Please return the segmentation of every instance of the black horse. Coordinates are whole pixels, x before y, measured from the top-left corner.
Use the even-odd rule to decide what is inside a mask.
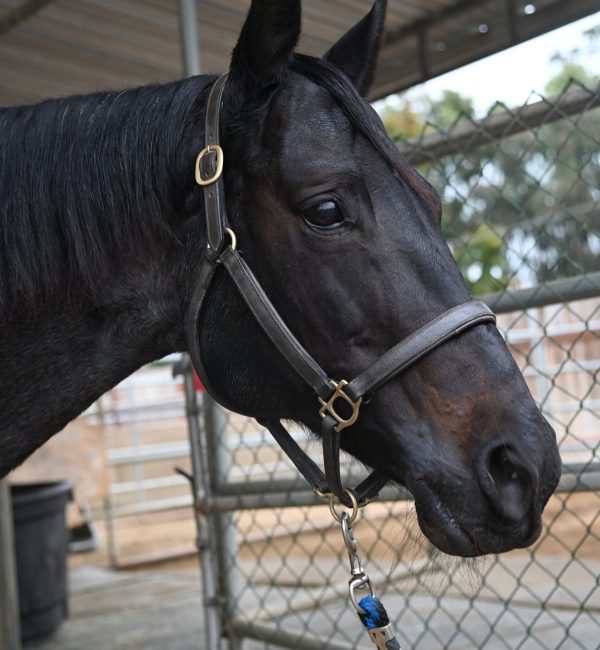
[[[48,101],[35,106],[0,111],[0,477],[7,473],[102,394],[143,364],[187,347],[184,323],[207,243],[202,192],[193,179],[196,156],[203,147],[206,100],[215,77],[197,77],[166,85]],[[440,202],[433,189],[400,156],[364,97],[372,81],[383,27],[386,0],[377,0],[369,13],[319,60],[293,52],[300,32],[300,0],[254,0],[233,56],[223,101],[221,130],[228,215],[244,255],[272,302],[305,348],[333,377],[355,376],[401,339],[449,308],[469,300],[468,291],[440,231]],[[528,545],[539,536],[542,510],[557,482],[561,468],[554,434],[540,413],[495,326],[484,323],[457,336],[384,385],[365,404],[359,421],[343,431],[342,446],[359,460],[412,490],[421,527],[432,542],[447,553],[474,555]],[[217,271],[207,294],[197,334],[212,385],[237,411],[259,417],[297,420],[316,432],[320,422],[314,395],[269,340],[225,273]]]

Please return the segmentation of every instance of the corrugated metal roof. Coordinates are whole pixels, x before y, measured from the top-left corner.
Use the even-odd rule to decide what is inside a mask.
[[[180,77],[182,68],[178,25],[177,0],[0,0],[0,106],[27,103],[43,98],[110,88],[117,89],[152,82],[164,82]],[[380,97],[495,52],[598,10],[598,0],[405,0],[388,0],[387,32],[373,97]],[[224,72],[249,4],[249,0],[197,0],[202,68],[207,72]],[[319,56],[349,27],[362,17],[370,7],[370,2],[361,0],[303,0],[303,33],[300,50]],[[14,12],[23,9],[38,9],[13,26],[10,19],[22,17]]]

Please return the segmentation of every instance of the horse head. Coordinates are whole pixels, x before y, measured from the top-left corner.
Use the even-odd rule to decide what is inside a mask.
[[[471,299],[440,229],[441,209],[436,192],[400,155],[364,97],[371,85],[383,30],[385,0],[377,0],[370,12],[319,60],[293,52],[300,33],[300,0],[254,0],[234,52],[223,98],[220,126],[228,217],[243,256],[279,313],[301,344],[332,378],[356,377],[401,340],[446,311]],[[446,553],[469,556],[527,546],[540,535],[542,510],[558,481],[560,462],[554,433],[540,413],[497,328],[491,323],[481,323],[450,339],[372,392],[357,421],[342,432],[341,446],[360,461],[409,489],[414,495],[419,523],[426,536]],[[314,391],[302,380],[262,330],[227,274],[217,270],[206,297],[198,335],[205,370],[215,393],[235,410],[257,417],[295,420],[316,432],[322,423]]]

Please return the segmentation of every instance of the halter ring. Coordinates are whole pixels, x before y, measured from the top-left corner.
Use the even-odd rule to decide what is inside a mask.
[[[352,524],[355,520],[358,513],[359,507],[358,501],[354,493],[351,489],[345,488],[344,492],[348,497],[351,503],[351,514],[348,515],[347,521],[348,525]],[[331,492],[324,495],[328,497],[328,502],[331,514],[338,523],[342,524],[342,515],[337,512],[335,506],[336,495]]]
[[[231,228],[227,227],[224,229],[225,233],[229,235],[231,241],[230,246],[233,251],[235,251],[237,247],[237,238],[235,233]]]

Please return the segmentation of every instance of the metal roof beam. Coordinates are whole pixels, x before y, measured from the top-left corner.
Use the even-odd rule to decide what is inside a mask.
[[[480,59],[594,13],[598,11],[598,0],[571,0],[564,2],[557,0],[532,0],[528,3],[523,0],[465,0],[430,13],[425,17],[410,23],[388,33],[380,58],[380,68],[370,99],[377,99],[402,90]],[[531,5],[528,11],[525,5]]]
[[[25,0],[21,5],[1,16],[0,17],[0,36],[10,31],[15,27],[26,20],[52,2],[54,0]]]

